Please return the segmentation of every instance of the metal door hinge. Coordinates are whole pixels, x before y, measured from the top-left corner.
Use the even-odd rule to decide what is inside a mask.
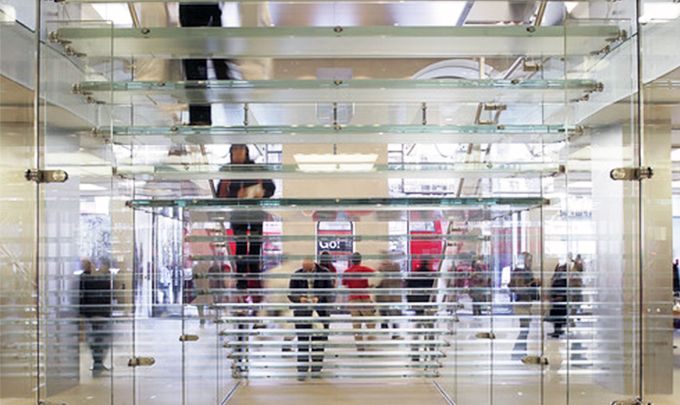
[[[197,335],[181,335],[179,339],[182,342],[192,341],[196,341],[199,340],[199,336]]]
[[[133,357],[128,360],[128,367],[149,366],[155,364],[155,359],[150,357]]]
[[[45,170],[29,169],[25,171],[25,179],[28,181],[33,181],[37,183],[62,183],[68,181],[68,173],[62,170]]]
[[[546,357],[538,356],[526,356],[521,360],[523,364],[534,365],[548,365],[549,363],[547,358]]]
[[[611,179],[614,180],[637,181],[647,179],[651,179],[653,176],[653,169],[650,167],[641,167],[637,168],[618,168],[611,170],[610,175]]]

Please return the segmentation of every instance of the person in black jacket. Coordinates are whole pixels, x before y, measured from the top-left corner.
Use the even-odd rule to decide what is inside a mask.
[[[566,264],[558,264],[555,268],[551,282],[550,300],[551,304],[548,320],[554,324],[554,332],[548,335],[554,338],[558,338],[564,334],[564,326],[566,325],[568,313],[568,295],[569,277]]]
[[[241,274],[260,273],[260,257],[262,245],[263,213],[253,211],[249,213],[233,212],[231,225],[236,241],[236,273]],[[218,185],[217,196],[221,198],[237,198],[241,199],[254,198],[269,198],[275,193],[275,185],[271,179],[257,180],[237,180],[221,180]],[[241,144],[235,144],[230,147],[231,165],[255,165],[250,157],[247,145]],[[237,289],[259,288],[258,280],[248,283],[246,279],[237,279]]]
[[[180,22],[183,27],[220,27],[222,24],[221,20],[222,12],[218,3],[187,3],[179,5]],[[207,60],[203,59],[184,59],[183,63],[186,79],[199,81],[208,79],[208,69]],[[211,113],[211,105],[192,105],[189,105],[189,117],[190,125],[206,125],[208,126],[212,124]],[[218,80],[233,80],[237,78],[226,59],[213,59],[213,64],[215,75]]]
[[[310,259],[302,261],[302,267],[294,273],[309,275],[308,277],[292,277],[289,284],[290,294],[288,298],[292,303],[309,304],[332,303],[332,292],[335,287],[331,273],[325,268],[320,266]],[[313,335],[312,327],[311,323],[296,323],[295,328],[302,331],[297,335],[298,343],[298,373],[305,373],[309,371],[310,347],[307,342],[314,341],[328,341],[328,336],[325,329],[318,335]],[[324,352],[324,343],[313,345],[311,351],[318,353],[311,357],[312,364],[311,369],[312,373],[319,373],[322,369],[323,354],[318,354]],[[325,323],[329,321],[327,311],[320,309],[306,308],[294,309],[294,317],[312,317],[315,309],[321,320]],[[313,277],[313,274],[326,275],[326,277]],[[299,375],[300,380],[306,379],[306,375]]]
[[[672,268],[673,270],[673,292],[676,293],[680,292],[680,277],[678,261],[677,259],[673,264]]]
[[[100,271],[94,272],[92,261],[85,259],[81,260],[81,267],[83,271],[80,277],[80,314],[84,318],[86,338],[92,354],[93,362],[92,370],[93,376],[98,376],[104,371],[110,370],[103,363],[111,344],[111,307],[112,299],[111,279],[109,271],[110,263],[106,258],[101,260]]]
[[[409,291],[407,298],[407,302],[416,304],[421,303],[428,303],[432,301],[432,294],[427,291],[421,291],[427,289],[432,289],[435,284],[434,274],[430,270],[430,262],[427,260],[422,260],[419,266],[414,272],[412,277],[406,280],[405,285],[407,289],[413,289],[417,291]],[[425,321],[421,319],[416,319],[415,323],[415,327],[425,329],[432,328],[432,322]],[[411,306],[415,313],[416,317],[424,317],[426,313],[426,308],[416,305]],[[426,340],[433,340],[433,335],[426,333],[422,336]],[[412,351],[416,353],[419,351],[419,345],[415,343],[412,347]],[[420,361],[420,356],[413,354],[412,361]],[[425,345],[422,350],[435,350],[429,345]]]
[[[527,342],[530,331],[533,313],[534,315],[533,303],[541,299],[540,292],[541,280],[534,277],[532,268],[533,260],[533,255],[527,252],[520,253],[521,263],[513,269],[508,286],[514,301],[513,308],[513,312],[519,316],[519,320],[520,330],[513,348],[512,360],[522,360],[527,355]]]

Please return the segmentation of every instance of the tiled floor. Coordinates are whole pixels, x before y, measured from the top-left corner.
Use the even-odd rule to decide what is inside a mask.
[[[263,378],[239,381],[231,378],[231,361],[226,358],[227,350],[221,346],[225,338],[217,336],[218,326],[212,325],[200,328],[196,319],[187,321],[185,333],[199,335],[199,341],[182,344],[178,338],[182,331],[180,320],[168,318],[136,322],[135,329],[138,338],[133,350],[137,355],[155,357],[156,363],[152,367],[127,368],[127,359],[133,355],[132,340],[129,335],[132,326],[120,321],[116,324],[117,337],[112,358],[114,370],[106,376],[93,378],[88,369],[90,359],[88,346],[81,344],[81,381],[76,387],[49,398],[50,403],[73,405],[99,404],[220,404],[228,397],[227,404],[244,405],[311,405],[318,404],[427,405],[448,404],[437,385],[458,405],[500,404],[595,405],[606,404],[627,396],[611,392],[598,383],[597,367],[591,362],[574,367],[567,355],[567,343],[562,339],[545,339],[545,353],[551,363],[545,367],[524,364],[511,358],[514,341],[516,320],[511,317],[497,319],[497,337],[493,342],[475,339],[476,331],[485,325],[464,315],[455,326],[456,333],[447,337],[453,343],[447,349],[440,378],[381,379],[329,378],[298,381],[294,378],[276,378],[276,371],[264,372]],[[656,405],[680,404],[680,394],[646,398]],[[675,385],[680,391],[680,349],[675,349]],[[531,339],[552,330],[548,327],[541,331],[539,322],[533,322]],[[342,360],[327,359],[325,365],[337,364],[342,372]],[[334,337],[333,342],[353,342],[349,336]],[[529,343],[529,354],[538,350],[539,344]],[[28,404],[29,402],[6,402],[2,405]],[[675,341],[680,344],[680,332],[675,332]],[[337,349],[337,351],[354,352],[353,348]],[[333,326],[341,329],[343,324]]]

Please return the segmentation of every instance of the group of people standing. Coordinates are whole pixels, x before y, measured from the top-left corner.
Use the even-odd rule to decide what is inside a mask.
[[[322,368],[324,344],[328,339],[328,333],[313,333],[313,314],[315,310],[324,329],[329,329],[331,312],[328,304],[335,301],[334,289],[338,286],[335,268],[329,254],[323,251],[317,264],[311,258],[302,261],[302,267],[295,272],[289,283],[290,294],[288,299],[295,304],[306,304],[294,309],[294,316],[308,319],[309,323],[303,322],[295,323],[298,342],[298,371],[303,374],[311,370],[316,377]],[[355,331],[354,337],[358,351],[373,350],[369,342],[376,340],[374,332],[378,323],[376,319],[379,312],[383,320],[382,327],[389,328],[389,322],[395,332],[398,327],[398,319],[394,318],[402,315],[402,311],[398,308],[390,307],[389,303],[403,302],[401,294],[393,291],[381,294],[378,289],[397,289],[402,287],[401,279],[396,277],[371,278],[364,275],[378,272],[372,268],[362,265],[362,255],[356,251],[350,258],[350,267],[344,271],[341,284],[350,289],[348,300],[351,322]],[[429,302],[432,296],[426,291],[434,286],[434,277],[427,277],[431,274],[428,261],[423,261],[415,272],[423,273],[422,277],[413,277],[406,279],[405,288],[416,289],[416,293],[408,294],[407,301],[415,304]],[[385,259],[379,267],[379,273],[397,273],[401,270],[397,264]],[[415,316],[423,316],[426,310],[419,305],[413,305]],[[376,302],[386,304],[376,308],[372,295],[376,297]],[[370,279],[379,279],[379,283],[371,283]],[[305,379],[307,375],[301,374],[299,379]],[[400,339],[396,333],[391,338]],[[367,331],[362,331],[364,324]],[[375,291],[367,291],[376,287]]]
[[[550,302],[549,313],[544,320],[554,324],[554,331],[548,335],[554,339],[563,336],[565,332],[564,327],[569,323],[573,323],[573,318],[569,317],[576,314],[582,300],[583,277],[584,265],[581,255],[577,255],[574,260],[564,264],[558,264],[555,268],[550,282],[548,298]],[[520,330],[513,350],[512,359],[522,360],[527,352],[527,342],[533,315],[539,315],[533,303],[542,300],[540,288],[542,284],[541,279],[534,276],[533,269],[533,256],[529,253],[525,252],[520,255],[521,263],[513,269],[510,281],[508,285],[514,302],[513,307],[514,313],[519,316],[519,322]]]

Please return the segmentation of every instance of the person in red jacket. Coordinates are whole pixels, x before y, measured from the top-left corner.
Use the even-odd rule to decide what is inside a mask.
[[[371,317],[376,315],[375,307],[370,305],[363,306],[359,304],[373,304],[370,294],[363,292],[358,292],[349,296],[350,310],[351,316],[356,318],[367,317]],[[360,253],[356,252],[351,255],[352,266],[345,271],[344,274],[359,273],[375,273],[376,271],[368,267],[361,265],[362,257]],[[365,289],[370,288],[369,282],[367,278],[351,277],[347,277],[342,280],[343,285],[351,289]],[[352,321],[354,329],[362,329],[362,323],[366,324],[367,329],[374,329],[376,325],[375,321],[369,322],[362,322],[360,318]],[[362,342],[363,336],[359,333],[355,333],[355,342]],[[366,338],[369,340],[374,340],[376,336],[370,335]],[[358,347],[358,351],[363,351],[365,347]]]

